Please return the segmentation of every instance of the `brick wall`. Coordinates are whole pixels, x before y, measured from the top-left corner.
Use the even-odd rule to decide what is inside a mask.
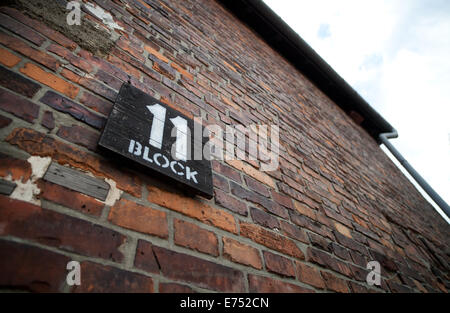
[[[15,185],[13,193],[0,195],[0,287],[8,289],[75,292],[98,291],[187,292],[212,291],[245,292],[389,292],[420,291],[446,292],[449,287],[449,227],[415,189],[380,149],[371,137],[292,66],[215,1],[124,0],[94,1],[112,15],[118,27],[112,28],[85,9],[82,18],[111,36],[113,45],[95,48],[96,41],[89,46],[70,32],[34,15],[18,1],[0,9],[0,178]],[[223,125],[259,123],[280,125],[280,169],[273,172],[259,172],[259,161],[212,161],[215,198],[210,200],[188,196],[168,183],[136,170],[100,153],[95,144],[121,84],[126,81],[189,116],[201,116],[209,123]],[[79,174],[106,180],[110,186],[108,198],[102,201],[44,179],[45,169],[53,162],[78,170]],[[65,283],[66,265],[71,259],[81,262],[82,286],[69,287]],[[381,262],[383,277],[381,287],[366,285],[366,265],[371,259]]]

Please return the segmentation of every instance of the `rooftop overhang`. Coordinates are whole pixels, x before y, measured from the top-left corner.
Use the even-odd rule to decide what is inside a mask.
[[[260,35],[271,47],[277,51],[311,81],[370,134],[380,145],[379,134],[383,133],[394,132],[394,128],[377,112],[340,76],[293,30],[261,0],[219,0],[220,3],[234,14],[234,15]]]

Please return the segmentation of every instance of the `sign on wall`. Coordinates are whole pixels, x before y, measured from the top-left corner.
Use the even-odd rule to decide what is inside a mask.
[[[192,190],[208,198],[212,198],[213,194],[211,166],[209,159],[204,157],[196,158],[198,150],[203,148],[208,138],[201,136],[194,136],[194,121],[184,115],[136,88],[128,84],[123,84],[116,99],[114,106],[109,116],[98,144],[102,147],[140,164],[162,175],[180,183]],[[199,129],[203,135],[203,127],[196,123],[195,128]]]

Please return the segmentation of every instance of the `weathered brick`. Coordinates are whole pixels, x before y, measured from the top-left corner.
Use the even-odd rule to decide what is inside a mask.
[[[232,211],[241,215],[246,216],[248,215],[247,205],[242,201],[220,190],[215,190],[214,192],[215,196],[214,198],[216,203]]]
[[[348,286],[346,281],[328,272],[321,271],[322,276],[325,282],[326,288],[329,290],[334,291],[340,293],[348,293],[349,291]]]
[[[218,256],[219,253],[218,248],[218,240],[216,236],[213,232],[205,230],[194,224],[178,219],[174,219],[174,244],[182,246],[201,252],[215,256]]]
[[[98,293],[150,293],[154,291],[153,282],[152,278],[139,274],[119,269],[111,266],[107,266],[91,262],[82,262],[80,270],[82,274],[82,281],[80,286],[75,286],[71,288],[71,292],[78,293],[85,293],[89,292]]]
[[[73,99],[75,98],[79,91],[79,87],[77,87],[70,83],[58,77],[51,73],[47,72],[43,70],[39,67],[31,63],[26,63],[20,70],[20,72],[37,81],[59,92],[64,94]]]
[[[50,130],[54,129],[55,125],[55,121],[53,116],[53,112],[49,111],[45,111],[42,118],[41,125],[42,125],[48,129]]]
[[[0,276],[0,287],[7,289],[12,289],[17,291],[36,292],[61,292],[63,284],[67,276],[66,265],[70,260],[68,257],[46,250],[20,243],[0,240],[0,266],[2,274]]]
[[[151,243],[142,240],[138,240],[138,242],[134,262],[134,266],[139,269],[152,273],[158,273],[159,275],[160,269],[159,264],[153,251],[153,247]]]
[[[28,181],[30,177],[32,172],[30,163],[24,160],[17,159],[0,153],[0,177],[6,177],[11,175],[12,180],[20,180],[24,182]]]
[[[6,139],[6,141],[31,154],[43,157],[49,156],[54,160],[61,164],[68,164],[72,166],[83,170],[92,172],[94,175],[113,179],[117,184],[118,188],[123,190],[139,198],[141,195],[141,184],[140,180],[136,175],[132,175],[124,170],[119,170],[119,166],[111,161],[103,160],[92,154],[80,150],[36,131],[24,128],[15,128]]]
[[[76,125],[70,126],[61,126],[58,130],[57,135],[62,138],[66,140],[75,144],[83,146],[94,152],[97,148],[97,144],[99,140],[100,134],[89,130],[83,127]]]
[[[291,198],[273,190],[271,190],[271,194],[274,201],[290,209],[293,209],[292,200]]]
[[[286,258],[270,252],[264,250],[263,254],[265,262],[266,268],[269,271],[283,276],[290,277],[294,277],[295,279],[295,271],[293,263],[290,259]]]
[[[329,269],[340,273],[346,276],[351,277],[352,273],[350,269],[347,264],[343,262],[320,250],[308,246],[307,251],[307,261],[309,262],[318,264],[324,267]]]
[[[22,119],[31,123],[38,117],[39,111],[39,106],[32,102],[26,99],[20,97],[12,93],[2,89],[0,89],[0,109],[4,111],[8,112]]]
[[[116,232],[95,224],[41,208],[35,205],[6,197],[0,195],[0,220],[3,225],[0,235],[9,235],[32,240],[44,244],[56,247],[63,250],[80,253],[89,256],[107,259],[114,261],[120,261],[124,258],[118,248],[126,241],[125,237]]]
[[[219,175],[215,174],[214,173],[212,177],[213,179],[213,184],[215,188],[219,188],[220,189],[226,193],[229,193],[230,190],[228,181],[227,180],[227,179]]]
[[[223,237],[223,256],[233,262],[238,263],[249,266],[251,266],[257,269],[262,269],[262,263],[260,255],[257,249],[248,245],[242,243],[231,238]]]
[[[59,111],[68,114],[76,119],[81,121],[93,127],[98,129],[102,128],[106,120],[102,117],[89,111],[73,101],[62,96],[52,91],[47,91],[44,95],[39,101]]]
[[[252,218],[253,221],[258,224],[271,229],[280,229],[280,227],[278,219],[271,215],[263,211],[256,208],[251,207],[250,210]]]
[[[120,226],[126,228],[139,232],[157,236],[163,238],[168,238],[168,225],[166,213],[161,211],[156,210],[149,207],[143,206],[129,200],[121,199],[111,209],[108,218],[110,222]]]
[[[3,14],[0,14],[0,25],[6,28],[12,32],[28,40],[34,44],[38,46],[42,45],[45,41],[45,38],[27,26],[24,25],[15,20],[14,19]]]
[[[81,103],[93,110],[102,114],[106,116],[108,116],[112,109],[112,103],[106,100],[102,99],[101,98],[91,94],[91,93],[85,91],[80,97],[80,103]]]
[[[331,242],[327,240],[327,239],[323,237],[310,232],[308,235],[311,245],[320,249],[331,253],[333,251],[332,249]]]
[[[149,192],[148,199],[151,202],[181,213],[205,223],[222,229],[234,233],[238,232],[237,231],[234,217],[229,213],[222,210],[216,209],[194,198],[192,198],[176,193],[169,192],[158,188],[154,186],[146,186]]]
[[[250,165],[246,164],[242,161],[238,160],[227,160],[226,162],[230,165],[237,169],[237,170],[245,172],[248,175],[272,188],[275,188],[275,184],[272,178],[268,175],[263,172],[256,169]]]
[[[269,188],[268,188],[263,184],[252,178],[245,175],[244,174],[244,179],[246,183],[247,186],[252,190],[266,197],[270,197],[270,193]]]
[[[185,285],[174,283],[160,283],[159,286],[159,292],[162,293],[192,293],[194,292],[193,289]]]
[[[313,289],[309,289],[299,286],[281,281],[266,277],[250,274],[248,275],[249,285],[249,292],[254,293],[313,293],[314,291]]]
[[[72,65],[86,72],[86,73],[90,73],[93,71],[94,67],[89,62],[82,58],[77,56],[70,51],[66,49],[61,46],[55,44],[51,44],[47,49],[48,51],[53,53],[65,59],[71,63]]]
[[[0,49],[0,62],[1,64],[11,68],[18,64],[21,60],[21,58],[12,53],[5,49],[1,48]]]
[[[280,223],[282,233],[287,236],[296,240],[300,241],[304,243],[309,243],[309,241],[304,230],[297,226],[282,220]]]
[[[324,281],[321,276],[319,270],[311,266],[299,262],[295,262],[296,266],[297,278],[299,281],[312,286],[320,289],[324,289],[325,285]]]
[[[243,273],[237,270],[225,266],[184,254],[172,251],[164,248],[153,246],[153,251],[155,254],[162,273],[164,276],[174,280],[179,280],[189,282],[200,287],[213,290],[225,292],[244,292],[244,280]]]
[[[4,87],[22,95],[30,98],[34,96],[37,92],[41,88],[40,85],[16,73],[2,67],[0,67],[0,85]]]
[[[316,215],[316,211],[310,208],[305,204],[301,202],[294,200],[294,207],[296,211],[302,215],[304,215],[314,220],[318,219],[317,218]]]
[[[294,242],[285,237],[278,234],[255,225],[243,222],[240,222],[241,235],[250,239],[255,242],[277,251],[300,259],[304,259],[304,255],[303,253]]]
[[[289,215],[287,210],[271,200],[252,191],[245,189],[241,186],[233,182],[230,182],[231,193],[237,197],[241,199],[249,201],[259,205],[263,207],[268,211],[274,214],[286,219]]]
[[[38,180],[38,186],[41,191],[39,195],[40,199],[45,199],[62,205],[79,211],[84,213],[100,217],[104,206],[104,204],[96,199],[55,184],[42,180]]]
[[[239,172],[235,170],[230,167],[219,162],[220,161],[213,160],[212,162],[212,166],[213,170],[239,183],[241,183],[241,177]]]
[[[4,116],[0,115],[0,129],[4,128],[10,125],[12,121],[11,119]]]
[[[362,254],[365,255],[367,255],[367,249],[362,245],[354,240],[347,237],[337,232],[334,232],[334,234],[338,243],[347,248],[353,250],[357,251]]]

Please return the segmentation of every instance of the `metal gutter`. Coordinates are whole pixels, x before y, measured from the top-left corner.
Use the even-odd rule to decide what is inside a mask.
[[[300,71],[304,75],[309,79],[323,92],[348,114],[358,113],[363,119],[360,125],[380,144],[379,135],[382,133],[393,132],[394,128],[377,112],[343,79],[295,32],[276,14],[262,1],[258,0],[217,0],[224,6],[261,36],[271,47],[277,51]]]

